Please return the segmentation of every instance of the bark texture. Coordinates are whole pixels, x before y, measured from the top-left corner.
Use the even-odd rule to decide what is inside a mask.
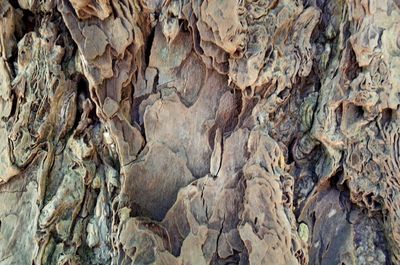
[[[400,264],[400,0],[0,0],[0,264],[55,264],[59,265],[98,264],[126,265],[131,264],[187,265],[247,264],[300,265]]]

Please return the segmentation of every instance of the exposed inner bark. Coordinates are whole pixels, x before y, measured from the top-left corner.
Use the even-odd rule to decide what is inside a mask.
[[[400,4],[396,0],[53,0],[0,0],[0,264],[155,264],[174,265],[231,264],[400,264]]]

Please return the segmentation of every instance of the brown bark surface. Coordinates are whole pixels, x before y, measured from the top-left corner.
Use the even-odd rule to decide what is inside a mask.
[[[31,265],[119,264],[196,265],[242,264],[285,265],[400,264],[400,0],[0,0],[0,264]]]

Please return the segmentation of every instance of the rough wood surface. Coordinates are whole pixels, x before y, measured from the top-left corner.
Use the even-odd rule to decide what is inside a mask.
[[[147,264],[168,265],[245,264],[300,265],[400,264],[400,0],[0,0],[0,264],[9,265]]]

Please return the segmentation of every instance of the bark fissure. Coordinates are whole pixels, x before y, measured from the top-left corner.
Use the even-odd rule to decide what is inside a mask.
[[[0,204],[0,264],[163,264],[168,265],[213,264],[400,264],[400,113],[400,10],[398,0],[258,0],[1,0],[0,5]]]

